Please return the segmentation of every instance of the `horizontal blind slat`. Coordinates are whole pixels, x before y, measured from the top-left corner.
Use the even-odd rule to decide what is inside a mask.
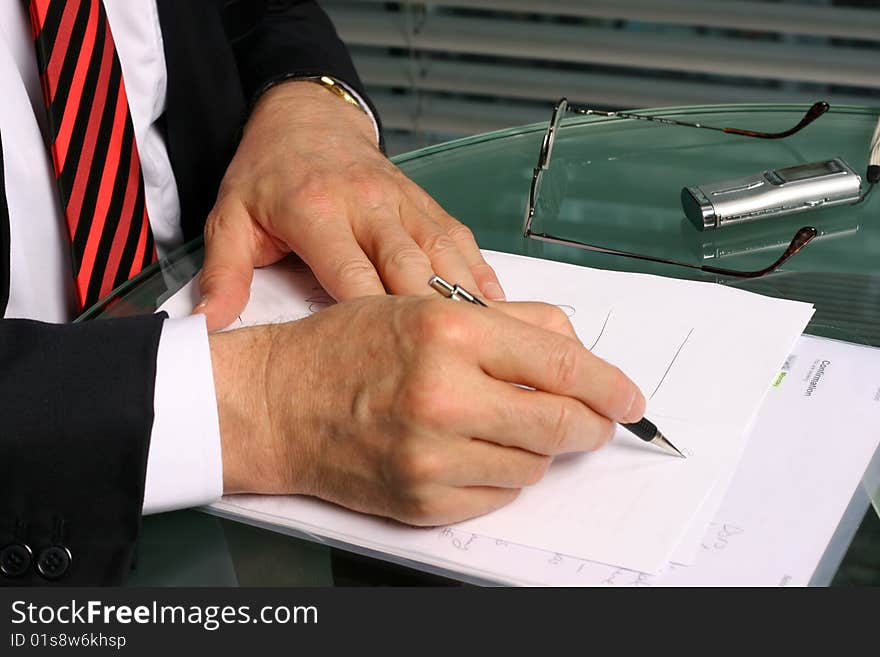
[[[558,70],[545,70],[513,65],[433,60],[426,60],[415,64],[407,58],[365,49],[355,49],[353,55],[362,78],[368,86],[378,88],[400,88],[423,92],[452,93],[550,103],[564,96],[577,103],[589,103],[604,107],[644,108],[692,104],[771,102],[816,102],[816,93],[761,88],[743,85],[710,83]],[[833,104],[861,104],[864,100],[860,96],[836,93],[821,96]]]
[[[867,9],[785,3],[773,3],[742,0],[540,0],[432,0],[421,4],[431,7],[443,7],[465,9],[478,9],[585,18],[623,19],[635,21],[735,29],[869,40],[880,40],[880,9]],[[343,4],[384,5],[386,0],[348,0],[348,3],[324,2],[328,6]]]
[[[549,117],[548,109],[508,107],[492,102],[442,98],[432,98],[429,103],[423,103],[414,96],[402,96],[380,91],[371,94],[371,100],[375,103],[383,122],[383,127],[388,130],[437,133],[448,135],[461,135],[474,134],[507,128],[516,125],[546,121]]]
[[[670,36],[590,27],[553,24],[532,24],[506,19],[467,18],[442,15],[430,16],[416,34],[408,34],[398,15],[367,10],[337,7],[330,5],[328,9],[342,38],[351,44],[432,50],[457,53],[568,62],[753,78],[762,78],[842,85],[880,89],[880,81],[874,56],[856,48],[825,48],[817,59],[815,47],[786,43],[772,43],[682,35]]]

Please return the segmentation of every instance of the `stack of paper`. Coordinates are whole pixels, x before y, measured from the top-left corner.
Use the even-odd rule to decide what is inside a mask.
[[[842,376],[812,352],[834,343],[804,340],[808,354],[787,360],[788,373],[775,388],[770,388],[813,312],[811,305],[763,297],[718,285],[591,269],[486,251],[512,300],[541,300],[565,308],[581,340],[598,355],[622,368],[642,389],[648,399],[648,415],[689,458],[677,459],[640,442],[621,429],[608,446],[596,453],[558,457],[544,481],[524,491],[516,502],[494,513],[447,528],[415,529],[304,497],[230,496],[213,507],[213,512],[381,555],[486,581],[527,584],[610,584],[712,580],[702,566],[707,526],[719,536],[714,543],[747,546],[745,519],[757,523],[762,506],[786,497],[775,483],[793,478],[768,466],[797,467],[798,460],[779,456],[793,441],[772,413],[791,413],[794,421],[808,411],[827,407],[815,390]],[[306,268],[292,260],[256,273],[250,303],[235,326],[298,319],[332,303]],[[848,499],[878,440],[859,440],[859,450],[842,450],[838,496]],[[198,295],[191,284],[162,307],[173,316],[187,314]],[[797,410],[797,379],[811,359],[820,363],[807,378],[814,391],[804,397],[812,406]],[[747,458],[737,472],[757,412],[770,389],[772,399],[764,411]],[[832,504],[825,516],[833,516],[832,532],[843,510]],[[747,534],[761,544],[758,528]],[[818,508],[826,509],[829,495],[823,495]],[[669,563],[698,566],[671,569]],[[757,490],[748,485],[764,477]],[[713,526],[720,517],[734,518]],[[765,509],[770,517],[779,507]]]

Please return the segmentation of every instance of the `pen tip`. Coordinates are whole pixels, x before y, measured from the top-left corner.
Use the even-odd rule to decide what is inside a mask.
[[[679,450],[667,439],[659,432],[651,442],[664,450],[681,458],[686,458],[684,454]]]

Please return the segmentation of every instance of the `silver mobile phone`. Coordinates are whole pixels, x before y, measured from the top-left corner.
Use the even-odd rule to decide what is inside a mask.
[[[855,203],[860,200],[862,179],[842,158],[828,160],[764,171],[756,175],[699,186],[683,188],[680,196],[686,217],[700,230],[711,229],[762,219],[783,216],[816,208]]]

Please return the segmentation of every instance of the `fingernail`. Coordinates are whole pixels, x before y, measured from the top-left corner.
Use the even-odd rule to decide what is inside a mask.
[[[483,292],[489,300],[496,301],[502,301],[506,300],[506,296],[500,285],[494,282],[488,282],[483,287]]]
[[[194,307],[193,312],[195,313],[202,312],[206,308],[208,300],[208,296],[203,296],[198,304]]]
[[[643,396],[639,390],[634,388],[632,398],[622,421],[625,423],[635,423],[642,419],[644,416],[645,405]]]

